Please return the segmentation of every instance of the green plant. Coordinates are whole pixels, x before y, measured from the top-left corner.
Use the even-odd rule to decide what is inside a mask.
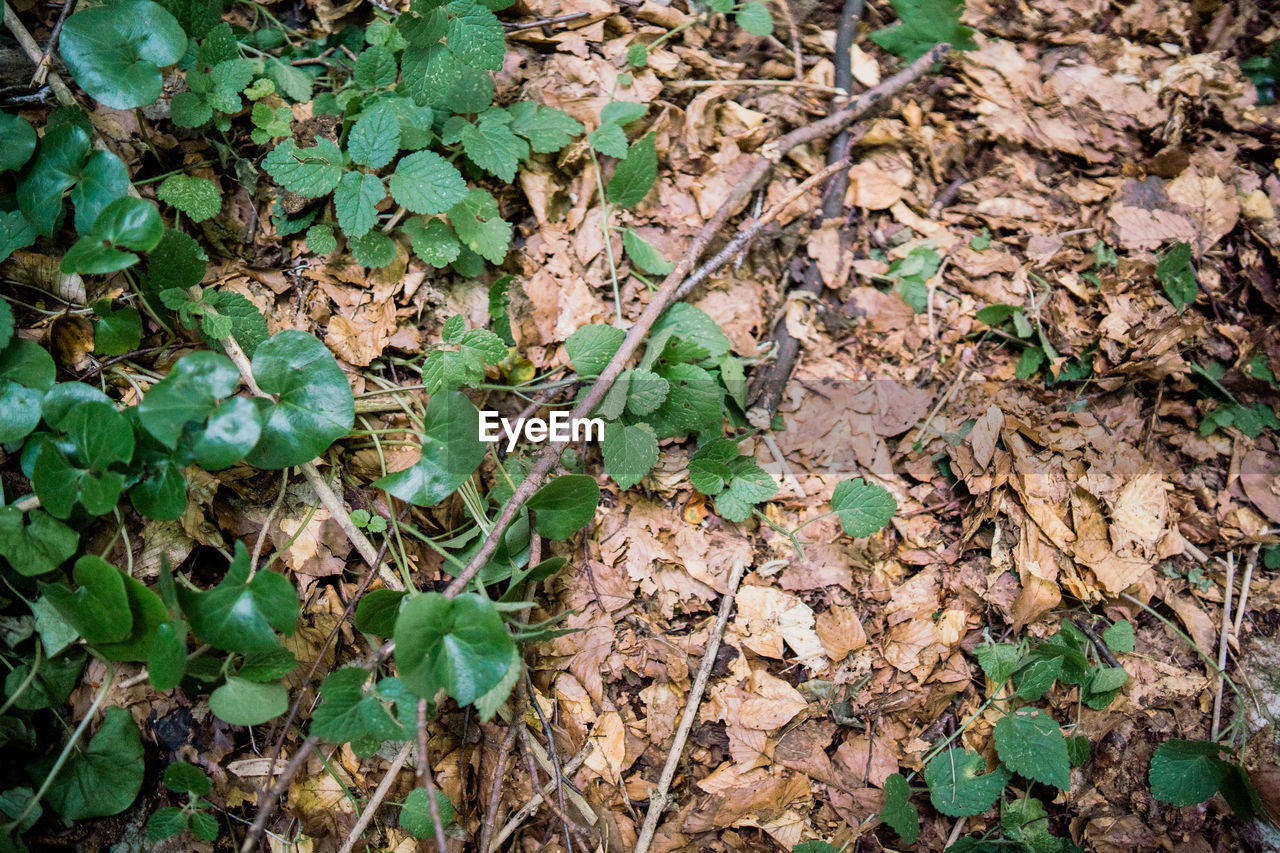
[[[183,806],[164,806],[152,814],[147,823],[148,837],[154,841],[160,841],[189,832],[196,838],[206,841],[214,841],[218,834],[217,820],[208,812],[209,803],[201,798],[210,794],[212,783],[208,776],[196,766],[185,762],[176,762],[165,769],[163,780],[164,786],[174,793],[188,795],[188,800]]]
[[[1238,817],[1246,821],[1262,813],[1260,801],[1248,775],[1238,763],[1225,760],[1219,756],[1229,747],[1210,741],[1171,739],[1157,747],[1152,756],[1148,772],[1152,795],[1156,800],[1175,806],[1197,805],[1220,792]]]
[[[891,5],[900,18],[899,22],[871,33],[870,38],[887,51],[897,55],[910,62],[927,53],[936,43],[947,43],[957,50],[971,50],[977,47],[973,39],[974,30],[959,23],[964,7],[963,0],[891,0]]]
[[[1198,293],[1198,281],[1195,269],[1191,264],[1192,252],[1190,245],[1184,242],[1179,242],[1166,251],[1160,258],[1155,271],[1157,277],[1175,308],[1181,313],[1187,305],[1193,304]]]
[[[1070,789],[1070,769],[1086,763],[1090,751],[1086,738],[1065,736],[1059,723],[1040,708],[1024,704],[1004,714],[994,726],[993,741],[999,764],[990,771],[982,755],[952,744],[968,725],[934,746],[925,757],[923,775],[932,808],[949,817],[968,817],[984,812],[1000,802],[1002,838],[962,838],[950,847],[949,851],[1003,850],[1010,846],[1031,851],[1079,851],[1069,840],[1051,835],[1045,803],[1029,794],[1010,800],[1002,799],[1007,784],[1016,777],[1065,791]],[[1129,678],[1125,670],[1102,661],[1096,644],[1105,644],[1113,654],[1134,651],[1133,626],[1126,620],[1109,625],[1095,642],[1071,621],[1064,618],[1057,633],[1037,643],[984,643],[973,652],[989,683],[989,697],[969,723],[998,699],[1036,702],[1057,682],[1077,688],[1081,702],[1093,708],[1106,708]],[[885,804],[878,817],[910,845],[919,835],[919,814],[911,799],[910,777],[893,773],[885,783]]]
[[[1261,107],[1276,103],[1277,82],[1280,78],[1280,42],[1273,42],[1267,52],[1247,58],[1241,62],[1241,69],[1257,89],[1257,102]]]

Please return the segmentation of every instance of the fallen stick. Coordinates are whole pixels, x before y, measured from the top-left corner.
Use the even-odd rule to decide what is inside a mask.
[[[660,775],[657,789],[651,793],[648,810],[633,853],[647,853],[659,821],[669,802],[669,789],[691,730],[710,676],[744,570],[743,564],[739,562],[734,565],[729,578],[726,592],[721,601],[716,621],[710,636],[665,764]]]
[[[388,769],[340,849],[338,853],[351,853],[352,849],[372,820],[382,802],[385,798],[413,748],[413,742],[405,742]]]
[[[851,101],[849,105],[824,119],[795,130],[764,146],[751,170],[732,190],[729,197],[704,226],[626,335],[621,345],[598,378],[571,413],[570,419],[585,419],[596,409],[654,324],[680,293],[687,293],[692,287],[682,287],[689,272],[703,252],[740,205],[783,157],[794,148],[829,136],[861,117],[918,78],[949,52],[950,45],[939,44],[899,72]],[[461,593],[492,556],[501,538],[525,502],[534,494],[554,468],[567,441],[550,441],[543,447],[530,471],[503,507],[486,538],[465,568],[445,589],[444,594],[451,599]],[[705,266],[695,274],[705,278],[712,271]]]

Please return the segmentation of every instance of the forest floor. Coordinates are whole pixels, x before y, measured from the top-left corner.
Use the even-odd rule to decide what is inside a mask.
[[[501,849],[565,851],[560,810],[607,851],[632,850],[735,565],[747,568],[652,851],[778,851],[818,838],[849,850],[942,850],[959,836],[997,837],[1001,810],[954,819],[917,797],[922,830],[910,846],[877,819],[890,775],[918,773],[939,737],[993,759],[995,723],[1018,704],[1035,704],[1091,748],[1065,792],[1015,781],[1009,794],[1040,796],[1051,832],[1091,851],[1272,849],[1260,824],[1238,820],[1221,798],[1180,808],[1153,799],[1146,768],[1161,741],[1228,736],[1239,746],[1266,808],[1280,803],[1270,721],[1279,710],[1280,435],[1260,409],[1280,402],[1280,107],[1263,105],[1240,64],[1280,39],[1280,25],[1264,3],[1073,0],[1033,4],[970,0],[963,19],[977,39],[853,128],[848,186],[839,216],[820,221],[821,184],[794,198],[741,255],[691,294],[752,369],[765,366],[779,318],[803,351],[779,406],[782,428],[748,446],[781,486],[757,518],[728,523],[686,480],[688,446],[664,441],[655,471],[626,491],[599,474],[604,496],[591,525],[572,541],[546,546],[569,564],[540,588],[530,622],[561,614],[570,633],[526,649],[537,714],[526,714],[531,738],[563,765],[578,757],[555,798],[522,822]],[[759,38],[718,18],[690,23],[622,81],[628,48],[688,22],[683,3],[523,0],[502,19],[577,18],[509,33],[506,63],[495,79],[499,102],[529,96],[593,126],[611,97],[645,103],[659,158],[656,188],[640,206],[610,214],[674,259],[719,208],[769,141],[833,112],[833,55],[840,4],[794,0],[775,4],[775,36]],[[489,284],[428,268],[400,245],[395,263],[370,272],[342,253],[325,260],[271,227],[272,186],[250,192],[222,175],[230,201],[200,234],[212,261],[206,285],[242,293],[262,311],[272,332],[297,328],[319,335],[347,370],[357,396],[441,339],[441,323],[456,313],[487,324]],[[201,500],[180,520],[135,529],[138,574],[154,573],[162,560],[197,571],[214,545],[266,531],[303,598],[299,629],[284,642],[304,666],[285,680],[308,714],[321,676],[369,650],[365,638],[342,620],[364,569],[343,534],[303,485],[277,499],[279,477],[233,468],[191,483]],[[563,342],[580,325],[615,321],[610,268],[623,246],[605,246],[594,161],[575,148],[526,163],[498,200],[518,235],[510,257],[513,329],[525,376],[567,363]],[[201,764],[215,779],[211,801],[240,827],[255,817],[277,730],[222,724],[202,700],[139,683],[113,689],[106,702],[131,710],[151,751]],[[973,652],[984,643],[1042,639],[1101,618],[1134,626],[1134,649],[1118,658],[1130,678],[1104,708],[1081,702],[1081,687],[1059,683],[1034,702],[999,694]],[[385,775],[396,748],[362,759],[345,746],[306,761],[268,826],[270,850],[336,850]],[[457,812],[450,850],[473,850],[508,723],[447,705],[427,728],[431,770]],[[888,528],[865,540],[842,537],[835,516],[786,533],[827,511],[836,482],[856,475],[885,486],[899,506]],[[388,510],[364,484],[412,460],[413,449],[347,442],[340,454],[349,505]],[[825,141],[795,148],[711,246],[718,250],[740,219],[769,208],[825,166]],[[854,93],[887,78],[900,64],[865,35],[894,21],[886,4],[869,2],[853,44]],[[137,849],[141,819],[131,813],[85,825],[87,842],[49,832],[42,844]],[[311,34],[336,31],[361,9],[321,1],[266,5]],[[532,798],[531,764],[517,743],[502,789],[501,813],[508,817]],[[432,849],[385,816],[365,830],[369,849]],[[449,579],[436,552],[405,541],[414,580],[426,589]],[[465,516],[458,499],[408,514],[423,530],[446,532]],[[135,113],[99,109],[120,131],[112,146],[143,159]],[[652,292],[622,268],[620,312],[626,324],[640,315]],[[149,143],[193,162],[211,158],[202,142],[152,131]],[[1189,244],[1193,283],[1157,266],[1178,243]],[[70,702],[79,720],[102,681],[92,662]],[[57,315],[18,312],[23,336],[46,338]],[[42,40],[57,14],[17,5]],[[495,390],[476,405],[518,412],[524,401]],[[371,412],[364,429],[404,426],[396,412]],[[399,803],[416,783],[407,767],[385,797]],[[814,269],[822,279],[816,294],[786,295]],[[165,796],[158,784],[144,789],[139,815]],[[1226,635],[1228,686],[1213,666]],[[585,471],[600,474],[598,451],[584,445]],[[232,849],[186,838],[172,849]]]

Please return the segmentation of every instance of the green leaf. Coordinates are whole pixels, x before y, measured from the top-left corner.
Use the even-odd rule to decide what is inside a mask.
[[[1040,698],[1051,688],[1054,682],[1062,673],[1064,659],[1060,656],[1034,658],[1026,667],[1019,671],[1016,681],[1017,695],[1021,698],[1032,701]]]
[[[1181,313],[1186,306],[1194,303],[1198,294],[1198,285],[1197,274],[1191,263],[1192,251],[1190,245],[1185,242],[1179,242],[1169,249],[1161,258],[1156,267],[1156,275],[1173,305]]]
[[[259,571],[250,579],[249,554],[243,543],[237,541],[234,558],[223,580],[213,589],[202,592],[178,585],[177,592],[180,603],[197,637],[219,649],[247,654],[270,651],[280,647],[276,632],[293,633],[299,609],[297,595],[291,583],[280,574],[268,570]]]
[[[461,143],[468,158],[478,166],[508,183],[513,182],[519,164],[529,156],[529,145],[511,130],[508,116],[490,111],[480,116],[476,124],[466,123],[461,130]]]
[[[1211,742],[1170,739],[1156,747],[1151,759],[1148,776],[1152,794],[1156,800],[1176,806],[1186,806],[1198,804],[1208,799],[1221,788],[1232,765],[1218,757],[1225,747]]]
[[[198,128],[211,120],[213,116],[213,110],[205,100],[193,91],[183,91],[175,94],[170,104],[170,116],[174,123],[180,127],[189,128]]]
[[[175,363],[166,377],[150,389],[138,406],[138,417],[143,427],[168,448],[176,448],[187,423],[203,422],[220,400],[231,395],[240,383],[240,375],[234,364],[228,357],[207,350],[186,354]]]
[[[340,227],[350,237],[359,237],[369,232],[378,220],[377,206],[386,196],[386,191],[381,181],[376,175],[351,171],[344,174],[334,192],[334,205]]]
[[[390,191],[396,202],[412,212],[422,214],[436,214],[445,213],[468,197],[469,191],[459,171],[440,155],[430,151],[418,151],[401,159],[389,181]],[[470,193],[483,192],[471,189]]]
[[[461,705],[467,705],[490,690],[502,680],[508,670],[513,642],[493,604],[478,594],[466,593],[451,600],[438,593],[426,592],[406,600],[395,626],[395,657],[401,681],[413,694],[433,700],[442,689]]]
[[[1065,739],[1057,722],[1044,711],[1031,707],[1024,707],[1002,717],[996,724],[993,737],[997,753],[1005,766],[1024,777],[1066,790],[1070,788],[1070,766]]]
[[[657,174],[657,158],[654,133],[649,133],[629,147],[626,158],[618,164],[606,187],[606,195],[608,200],[623,207],[634,207],[642,201],[654,184]]]
[[[1089,683],[1089,691],[1098,694],[1108,693],[1120,689],[1128,680],[1128,674],[1123,667],[1098,667]]]
[[[158,595],[130,575],[119,571],[124,584],[124,588],[132,621],[128,634],[119,642],[95,644],[101,655],[109,660],[118,661],[144,661],[148,659],[156,630],[169,619],[168,610]]]
[[[449,220],[460,239],[472,250],[494,264],[500,264],[505,257],[512,233],[511,225],[501,219],[497,203],[491,194],[479,188],[471,188],[462,200],[449,209]]]
[[[255,653],[245,656],[236,674],[243,679],[255,682],[266,682],[278,680],[292,673],[298,667],[299,662],[290,651],[284,648],[275,648],[270,650]]]
[[[34,161],[29,167],[25,178],[18,184],[17,197],[20,209],[32,229],[39,235],[50,236],[62,207],[62,194],[78,182],[81,170],[90,150],[89,132],[77,125],[68,123],[47,128]]]
[[[855,538],[863,538],[873,535],[887,525],[897,510],[896,499],[880,484],[868,483],[860,477],[842,482],[837,485],[832,498],[832,508],[839,517],[845,534]]]
[[[340,744],[367,739],[380,741],[405,739],[408,734],[369,682],[369,673],[361,667],[345,667],[329,675],[320,686],[320,694],[324,701],[312,712],[311,733],[327,741]]]
[[[214,309],[222,320],[229,325],[229,331],[214,339],[202,325],[201,335],[212,346],[221,347],[214,342],[224,340],[228,334],[234,336],[246,354],[251,357],[255,355],[258,347],[267,340],[268,331],[265,319],[255,305],[240,293],[228,290],[222,291],[206,291],[203,300],[206,306]],[[211,315],[206,314],[204,320]]]
[[[317,224],[311,226],[306,233],[306,241],[308,250],[316,254],[326,255],[334,251],[338,244],[332,226],[327,224]]]
[[[628,65],[634,68],[645,68],[648,64],[648,49],[646,45],[642,43],[634,43],[628,48],[627,55],[627,59]]]
[[[1102,634],[1102,638],[1113,652],[1124,654],[1133,652],[1135,648],[1135,635],[1132,623],[1123,619],[1106,628]]]
[[[363,113],[353,126],[347,138],[347,149],[353,161],[373,169],[379,169],[391,162],[400,149],[400,125],[396,114],[388,107],[380,105]]]
[[[214,816],[204,811],[196,811],[189,813],[189,830],[198,839],[211,842],[217,839],[219,826]]]
[[[232,397],[221,402],[211,414],[206,425],[197,438],[193,447],[197,463],[203,468],[210,471],[221,470],[239,462],[259,443],[262,432],[262,413],[251,400],[243,397]]]
[[[1015,369],[1015,377],[1019,379],[1028,379],[1035,375],[1047,358],[1041,347],[1031,346],[1023,350]]]
[[[165,288],[188,288],[199,284],[205,275],[207,257],[196,241],[188,235],[173,229],[165,229],[160,242],[148,255],[147,277],[155,294]]]
[[[1007,839],[1024,844],[1033,853],[1062,853],[1062,840],[1053,836],[1049,831],[1048,814],[1042,802],[1034,797],[1023,797],[1003,804],[1001,810],[1001,824]]]
[[[272,59],[266,64],[266,72],[281,93],[296,102],[303,103],[311,101],[313,93],[312,78],[299,68],[294,67],[278,60]]]
[[[75,226],[78,233],[83,234],[91,233],[98,216],[112,202],[126,195],[130,184],[128,169],[120,158],[108,151],[93,151],[86,161],[78,182],[71,188],[70,196],[75,209]]]
[[[13,336],[14,328],[14,317],[7,301],[0,300],[0,351],[3,351],[8,345]]]
[[[422,261],[436,268],[442,268],[447,266],[458,258],[462,247],[452,228],[440,219],[433,219],[426,223],[416,217],[407,221],[401,228],[409,237],[413,251]]]
[[[148,251],[156,247],[163,236],[164,228],[155,205],[143,199],[126,196],[115,200],[105,207],[94,221],[92,235],[115,245],[138,251]]]
[[[394,623],[406,593],[388,589],[378,589],[367,593],[361,598],[355,613],[355,624],[358,630],[381,637],[392,637],[394,630]]]
[[[402,805],[399,820],[400,827],[416,838],[426,839],[435,838],[435,823],[431,813],[429,795],[426,787],[419,787],[411,791]],[[440,817],[442,829],[453,821],[455,813],[451,800],[441,791],[435,790],[436,809]]]
[[[974,50],[977,46],[973,39],[973,30],[959,23],[964,8],[962,0],[889,0],[901,22],[871,33],[870,38],[887,51],[900,56],[908,63],[928,52],[935,44],[946,43],[956,50]]]
[[[76,82],[99,102],[113,109],[130,109],[149,105],[160,97],[162,86],[161,68],[177,63],[187,50],[187,37],[178,21],[161,6],[149,0],[117,0],[110,5],[81,9],[66,19],[58,46],[59,52]]]
[[[600,374],[620,347],[625,337],[625,331],[616,327],[598,324],[590,324],[578,328],[567,339],[565,345],[568,356],[575,370],[582,376],[594,376]]]
[[[1084,766],[1089,760],[1091,753],[1091,747],[1088,738],[1083,736],[1073,736],[1067,738],[1068,754],[1071,766],[1078,767]]]
[[[533,514],[533,525],[537,532],[550,539],[561,540],[570,538],[581,528],[591,521],[599,501],[600,493],[599,487],[592,477],[584,475],[565,475],[556,478],[544,485],[525,504]]]
[[[553,153],[562,149],[583,133],[583,125],[561,110],[527,101],[522,101],[511,105],[507,110],[511,118],[511,128],[517,134],[527,139],[533,151],[539,153]]]
[[[0,171],[16,171],[28,162],[35,150],[38,138],[35,130],[28,122],[17,115],[6,113],[0,113],[0,137],[5,140],[4,146],[0,148]]]
[[[73,593],[62,585],[42,585],[42,592],[57,609],[61,616],[90,644],[116,642],[127,638],[133,621],[123,575],[119,570],[94,555],[84,555],[76,561],[73,577],[79,588]]]
[[[96,353],[107,356],[118,356],[134,351],[140,346],[142,331],[141,316],[137,309],[131,306],[125,306],[117,310],[111,310],[109,300],[103,299],[94,304],[93,311],[100,318],[96,326],[94,340]]]
[[[985,675],[998,687],[1010,678],[1021,662],[1020,648],[1016,644],[1004,643],[988,643],[974,648],[974,653]]]
[[[771,35],[773,31],[773,21],[772,16],[764,3],[759,0],[750,0],[744,3],[735,16],[736,23],[750,34],[762,37]]]
[[[601,112],[601,124],[615,124],[619,126],[624,126],[632,123],[644,117],[648,111],[648,105],[630,101],[614,100],[605,105]]]
[[[216,216],[221,209],[222,199],[217,187],[212,181],[199,177],[177,174],[166,178],[161,184],[157,192],[158,198],[189,216],[193,222],[200,222]]]
[[[344,372],[328,349],[314,336],[298,330],[287,330],[276,334],[257,349],[252,360],[253,373],[261,389],[278,397],[277,401],[266,405],[261,441],[247,457],[250,464],[264,469],[280,469],[311,461],[352,428],[354,421],[354,400]]]
[[[623,240],[625,251],[634,264],[643,271],[655,275],[666,275],[674,268],[674,264],[664,258],[660,251],[632,229],[628,228],[624,231]]]
[[[186,671],[187,641],[188,626],[184,620],[173,620],[159,625],[156,629],[148,662],[148,673],[151,686],[157,690],[164,691],[171,690],[179,684]]]
[[[42,393],[38,390],[30,388],[8,379],[0,379],[0,443],[16,442],[26,437],[38,426],[40,419]]]
[[[451,51],[464,63],[472,68],[496,70],[501,69],[505,52],[505,38],[501,23],[489,9],[475,0],[454,0],[445,7],[449,16],[445,40]]]
[[[353,78],[358,85],[365,90],[389,87],[395,83],[398,75],[397,63],[393,52],[382,45],[373,45],[360,53],[356,60],[353,70]]]
[[[141,789],[145,771],[144,751],[137,727],[130,713],[122,707],[106,707],[101,727],[83,750],[74,752],[46,793],[45,801],[68,821],[119,814],[130,806]],[[33,769],[38,774],[49,769],[54,760],[52,756]]]
[[[606,123],[591,132],[588,136],[588,141],[595,150],[605,155],[615,157],[621,160],[627,156],[627,148],[628,142],[626,134],[621,125],[613,123]]]
[[[280,682],[262,683],[253,682],[234,676],[229,676],[224,684],[215,689],[209,697],[209,708],[218,718],[232,725],[247,726],[259,725],[283,714],[288,710],[288,692],[286,687]]]
[[[691,433],[720,428],[724,417],[723,400],[723,389],[708,372],[697,366],[688,364],[673,364],[662,369],[658,374],[669,383],[667,396],[654,416],[669,424],[669,430],[655,430],[661,437]]]
[[[616,421],[606,425],[602,445],[603,460],[606,470],[620,488],[627,489],[639,482],[652,468],[658,457],[658,444],[653,428],[645,423],[626,425]]]
[[[910,801],[910,787],[906,779],[899,772],[888,776],[884,783],[885,803],[879,814],[879,819],[892,828],[906,845],[914,844],[920,829],[918,810]]]
[[[669,308],[655,324],[651,335],[656,336],[669,329],[673,336],[689,344],[696,345],[698,350],[694,357],[686,360],[698,361],[704,358],[719,359],[728,354],[732,344],[714,320],[704,311],[687,303],[679,302]],[[664,353],[664,357],[670,350],[669,345]]]
[[[457,391],[433,394],[424,415],[421,437],[422,454],[419,460],[409,468],[389,475],[375,482],[373,487],[384,489],[394,496],[417,506],[433,506],[450,495],[469,478],[483,460],[487,448],[479,438],[479,413],[467,396]]]
[[[628,372],[630,375],[627,387],[627,411],[639,417],[647,415],[659,408],[665,400],[669,392],[669,382],[655,373],[637,368]]]
[[[183,808],[176,806],[164,806],[153,813],[147,822],[147,837],[153,841],[162,841],[186,832],[188,820],[187,813]]]
[[[25,513],[12,506],[0,507],[0,553],[16,573],[29,577],[46,574],[54,570],[77,552],[80,533],[38,508]]]
[[[292,139],[287,139],[272,149],[262,163],[265,171],[283,187],[302,196],[310,198],[325,195],[336,187],[343,173],[343,156],[341,150],[330,139],[318,138],[315,147],[300,149]]]
[[[1002,765],[987,774],[985,761],[981,755],[961,748],[953,747],[931,759],[925,768],[924,776],[929,789],[931,802],[938,811],[952,817],[964,817],[980,814],[994,804],[1012,774]]]
[[[182,794],[193,794],[197,796],[206,796],[212,791],[212,783],[208,776],[199,768],[192,764],[183,761],[179,761],[169,765],[165,770],[163,776],[163,784],[171,791]]]

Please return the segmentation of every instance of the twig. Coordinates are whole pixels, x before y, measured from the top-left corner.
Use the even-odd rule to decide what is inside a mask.
[[[561,812],[565,813],[564,783],[562,770],[554,740],[554,734],[547,719],[534,695],[532,683],[527,668],[523,673],[524,687],[529,698],[539,719],[548,742],[547,749],[556,783],[556,789],[558,804]],[[568,825],[566,821],[564,830],[565,834],[566,846],[572,851],[572,845],[568,835]]]
[[[487,853],[494,853],[507,838],[512,834],[538,809],[555,786],[555,782],[551,779],[539,791],[535,791],[530,800],[526,803],[506,822],[487,848]],[[576,755],[566,763],[563,769],[566,774],[573,774],[584,763],[591,750],[591,743],[589,740]],[[532,784],[536,784],[536,779]]]
[[[558,806],[550,799],[545,799],[544,804],[561,822],[565,835],[565,840],[569,853],[576,853],[569,833],[578,838],[589,850],[594,849],[593,840],[586,830],[569,817],[562,804]],[[544,766],[544,770],[551,778],[555,775],[544,756],[534,749],[540,749],[525,727],[520,727],[519,734],[525,755],[527,768],[535,785],[537,781],[537,769],[535,765],[535,758]],[[557,784],[554,777],[549,785]]]
[[[601,402],[631,357],[636,353],[649,330],[675,298],[689,270],[742,202],[790,150],[836,132],[883,103],[892,95],[917,79],[949,52],[951,46],[940,43],[906,68],[851,101],[849,105],[824,119],[793,131],[763,147],[754,165],[695,238],[654,295],[594,384],[588,389],[570,415],[571,420],[588,417]],[[547,442],[531,469],[504,506],[486,538],[466,566],[444,591],[445,597],[452,598],[462,592],[492,556],[505,532],[523,505],[537,490],[556,465],[567,441]]]
[[[44,52],[19,19],[8,3],[4,1],[3,6],[4,25],[8,28],[31,61],[39,68]],[[47,82],[60,104],[67,106],[76,105],[76,100],[68,86],[56,72],[49,70],[47,74]]]
[[[523,727],[527,696],[524,691],[516,691],[516,698],[511,721],[501,744],[495,769],[477,850],[484,851],[488,850],[495,830],[501,804],[502,784],[505,779],[507,764],[518,733],[518,727]]]
[[[37,65],[36,70],[31,79],[31,86],[43,86],[49,71],[52,53],[56,46],[62,28],[68,15],[77,4],[77,0],[65,0],[62,8],[53,28],[47,45]]]
[[[967,820],[965,817],[961,817],[955,823],[949,835],[947,840],[943,846],[943,849],[949,848],[956,842],[963,831]]]
[[[396,755],[346,839],[339,853],[351,853],[352,849],[372,820],[395,781],[397,775],[404,765],[414,745],[407,741]]]
[[[268,532],[282,504],[287,491],[289,476],[289,471],[287,467],[282,474],[280,490],[263,523],[251,554],[250,566],[256,570]]]
[[[549,17],[542,17],[531,21],[504,23],[503,25],[507,32],[510,33],[547,26],[554,24],[571,22],[582,18],[589,17],[590,13],[584,11],[570,13]]]
[[[1221,631],[1217,662],[1218,674],[1216,682],[1211,729],[1211,740],[1217,741],[1220,727],[1225,668],[1228,649],[1228,641],[1230,633],[1235,573],[1235,558],[1233,552],[1228,554],[1225,583]]]
[[[1079,619],[1073,621],[1081,631],[1087,635],[1102,658],[1109,666],[1119,668],[1123,665],[1087,620]]]
[[[1257,544],[1251,551],[1246,564],[1241,586],[1240,597],[1236,608],[1231,635],[1231,640],[1238,641],[1240,631],[1249,595],[1252,577],[1255,568],[1258,561],[1261,545]]]
[[[768,429],[799,355],[801,342],[790,333],[784,313],[775,324],[773,335],[776,344],[775,357],[771,366],[754,377],[751,390],[751,404],[747,414],[748,422],[760,429]],[[845,0],[834,53],[835,65],[834,82],[837,88],[848,89],[852,86],[852,39],[863,10],[863,0]],[[825,221],[842,215],[847,184],[847,165],[831,175],[822,199],[821,218]],[[827,163],[847,162],[851,143],[850,131],[844,128],[828,148]],[[823,283],[817,263],[809,263],[802,285],[795,288],[796,294],[820,294]]]
[[[729,80],[712,79],[671,81],[667,83],[668,87],[678,90],[723,86],[764,87],[802,89],[846,98],[850,94],[847,88],[813,83],[803,80],[794,80],[763,78],[741,78]]]
[[[744,565],[738,561],[731,570],[726,592],[721,601],[716,621],[711,633],[670,750],[659,779],[657,789],[651,793],[649,807],[643,824],[638,836],[634,853],[647,853],[659,821],[665,811],[669,801],[669,790],[707,685],[744,570]]]
[[[417,731],[418,763],[417,768],[419,781],[426,790],[427,794],[429,812],[432,820],[435,839],[438,853],[446,853],[447,848],[441,816],[436,797],[436,790],[430,764],[427,746],[426,728],[428,700],[421,698],[417,706]]]
[[[303,741],[283,772],[276,780],[275,784],[265,791],[265,795],[259,804],[255,819],[241,845],[240,853],[251,853],[264,830],[267,822],[274,813],[276,804],[287,789],[292,778],[301,768],[310,752],[320,741],[312,734]]]
[[[799,31],[795,23],[788,0],[777,0],[790,33],[791,49],[793,56],[793,67],[795,78],[799,80],[803,79],[803,57]]]

